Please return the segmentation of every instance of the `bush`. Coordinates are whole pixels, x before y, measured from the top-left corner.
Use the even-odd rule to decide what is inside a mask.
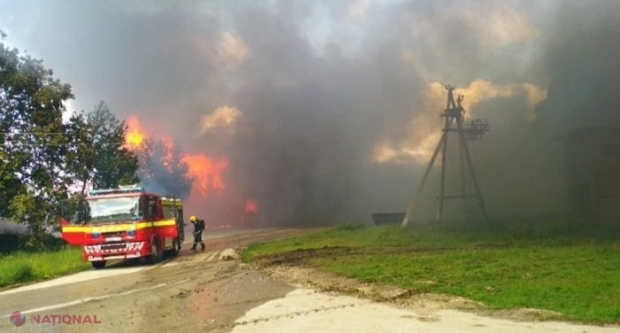
[[[4,234],[0,234],[0,253],[9,253],[18,250],[22,239],[24,235],[3,233]]]
[[[61,239],[48,234],[33,236],[27,236],[23,238],[21,243],[18,249],[24,252],[54,251],[58,251],[67,247],[64,241]]]
[[[19,234],[0,234],[0,254],[6,254],[13,253],[17,251],[26,252],[53,251],[57,251],[67,247],[66,243],[61,239],[48,234],[36,236],[35,235]]]

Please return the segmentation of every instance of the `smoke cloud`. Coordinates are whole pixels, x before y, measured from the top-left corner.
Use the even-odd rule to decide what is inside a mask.
[[[77,97],[74,106],[85,110],[102,98],[121,116],[137,115],[140,121],[162,129],[189,153],[203,153],[217,160],[227,160],[221,191],[192,203],[191,211],[215,219],[230,219],[231,202],[255,199],[262,222],[273,225],[280,223],[310,224],[369,219],[372,212],[405,210],[440,137],[446,94],[444,84],[452,84],[463,96],[468,119],[483,118],[489,120],[490,132],[470,148],[489,211],[494,216],[520,216],[524,214],[549,214],[560,211],[565,203],[562,148],[550,140],[557,132],[582,123],[615,125],[620,119],[617,108],[618,65],[620,3],[610,0],[592,2],[492,0],[478,1],[231,1],[67,1],[52,4],[42,0],[3,1],[0,10],[7,14],[0,24],[15,45],[44,60],[60,79],[72,83]],[[437,171],[427,186],[420,218],[431,217],[436,206]],[[450,160],[450,191],[460,191],[455,160]],[[449,150],[457,145],[450,140]]]

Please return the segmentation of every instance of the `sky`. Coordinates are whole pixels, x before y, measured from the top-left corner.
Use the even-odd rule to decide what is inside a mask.
[[[186,152],[228,162],[223,178],[225,194],[200,199],[194,208],[218,212],[231,197],[256,199],[262,218],[270,223],[369,220],[372,212],[405,211],[441,134],[440,112],[445,108],[445,84],[457,86],[469,119],[485,118],[492,129],[481,141],[472,143],[472,153],[490,211],[497,216],[560,209],[563,203],[562,149],[549,142],[551,137],[568,128],[586,123],[616,125],[620,119],[614,109],[617,99],[618,67],[620,1],[451,0],[441,1],[370,0],[254,1],[174,1],[118,0],[86,1],[7,0],[0,2],[0,27],[8,36],[4,42],[43,60],[61,81],[70,83],[77,98],[68,104],[70,110],[90,110],[102,99],[121,117],[136,116],[150,131],[171,136]],[[428,215],[434,213],[437,177],[430,182],[424,206]],[[531,193],[545,193],[534,200]]]

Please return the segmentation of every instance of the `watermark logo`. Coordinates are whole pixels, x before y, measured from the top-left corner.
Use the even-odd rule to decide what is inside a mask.
[[[31,315],[30,322],[33,324],[50,324],[54,326],[58,324],[72,325],[77,324],[101,324],[101,322],[96,315],[65,315],[53,314],[51,315]],[[17,327],[23,326],[26,322],[26,318],[20,311],[16,311],[11,314],[10,319],[11,323]]]
[[[16,311],[11,314],[10,319],[11,323],[17,327],[19,327],[23,325],[26,321],[26,317],[18,311]]]

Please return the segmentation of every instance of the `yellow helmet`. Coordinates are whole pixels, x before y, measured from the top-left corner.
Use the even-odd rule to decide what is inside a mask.
[[[190,222],[192,222],[192,223],[196,221],[196,216],[193,216],[193,214],[190,218]]]

